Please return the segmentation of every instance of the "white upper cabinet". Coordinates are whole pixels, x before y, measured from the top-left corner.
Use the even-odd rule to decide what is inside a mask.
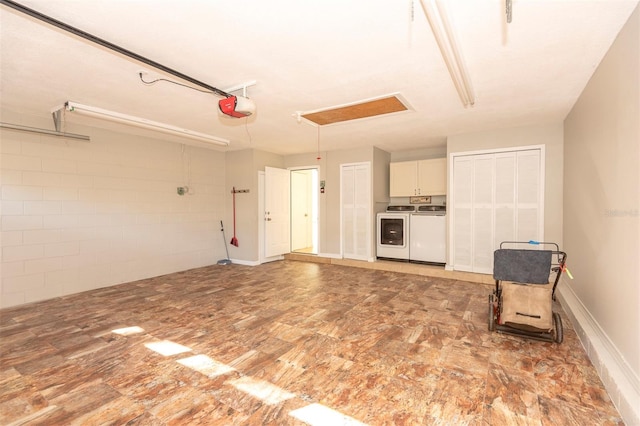
[[[437,158],[439,159],[418,160],[418,187],[419,195],[446,195],[446,158]]]
[[[403,197],[421,195],[446,195],[446,158],[424,160],[399,162],[390,163],[390,197]]]
[[[417,181],[417,161],[409,161],[407,162],[400,162],[390,163],[390,197],[394,197],[411,196],[416,195]]]

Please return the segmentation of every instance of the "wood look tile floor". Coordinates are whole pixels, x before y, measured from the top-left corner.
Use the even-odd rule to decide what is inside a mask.
[[[362,425],[482,424],[487,425],[566,425],[623,424],[563,312],[566,340],[560,345],[487,332],[487,285],[392,272],[286,260],[252,267],[238,265],[214,266],[124,284],[0,311],[0,423],[18,425],[220,425]]]

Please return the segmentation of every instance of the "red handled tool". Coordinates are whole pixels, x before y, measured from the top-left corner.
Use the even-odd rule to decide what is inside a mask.
[[[234,234],[230,242],[231,245],[238,247],[239,245],[238,240],[236,237],[236,210],[235,201],[236,191],[234,186],[232,190],[233,198],[233,228]]]

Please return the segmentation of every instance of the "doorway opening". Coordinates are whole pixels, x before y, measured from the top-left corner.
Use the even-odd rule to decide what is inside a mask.
[[[310,168],[291,169],[291,251],[297,253],[318,254],[318,168]]]

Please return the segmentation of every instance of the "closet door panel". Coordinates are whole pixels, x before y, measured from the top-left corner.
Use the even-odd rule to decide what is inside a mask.
[[[474,157],[473,191],[472,218],[473,216],[472,247],[473,252],[472,261],[472,266],[474,271],[479,272],[490,273],[492,268],[493,254],[493,245],[492,232],[493,228],[494,180],[495,160],[494,155],[479,155]]]
[[[540,197],[541,191],[540,180],[540,150],[533,151],[523,151],[518,153],[517,158],[517,172],[516,183],[517,204],[516,208],[517,240],[519,241],[540,240],[542,233],[540,227]]]
[[[473,158],[469,157],[458,157],[454,159],[454,177],[452,185],[452,192],[451,196],[453,208],[451,212],[453,213],[452,218],[455,222],[455,226],[452,233],[453,249],[453,257],[452,261],[455,269],[459,270],[468,271],[472,271],[472,218],[473,192]]]
[[[471,244],[472,224],[471,209],[464,209],[454,208],[455,222],[455,227],[453,240],[454,248],[454,252],[453,265],[456,270],[468,271],[472,271],[472,248]]]
[[[355,249],[353,235],[355,231],[355,225],[354,214],[355,208],[354,204],[355,192],[355,186],[354,177],[355,173],[353,167],[343,167],[341,179],[342,183],[342,195],[341,199],[342,213],[342,230],[343,240],[342,244],[343,256],[347,257],[351,256],[355,253]]]
[[[361,260],[370,260],[372,243],[371,200],[371,177],[370,164],[341,165],[341,198],[342,220],[342,256],[346,258]]]
[[[517,200],[519,205],[526,204],[537,206],[539,201],[540,181],[539,170],[540,172],[540,153],[537,151],[526,151],[518,153],[517,160]]]
[[[481,154],[458,155],[453,157],[453,172],[450,199],[450,219],[452,226],[450,232],[452,245],[451,258],[453,269],[474,272],[491,274],[493,269],[493,253],[503,241],[519,241],[542,240],[543,208],[542,195],[544,182],[541,149],[529,149]]]
[[[493,209],[489,207],[479,207],[473,209],[473,216],[474,222],[473,231],[473,254],[472,258],[473,264],[473,271],[480,273],[492,273],[493,263],[493,255],[494,247],[492,235],[492,221]]]
[[[354,243],[355,253],[358,258],[368,259],[369,255],[369,249],[371,245],[371,232],[370,196],[371,192],[370,187],[370,167],[363,165],[357,165],[354,170],[354,186],[356,189],[354,196],[354,221],[356,225],[354,231]]]
[[[538,241],[540,240],[540,236],[538,222],[539,224],[539,212],[537,208],[519,208],[517,212],[517,221],[518,225],[517,230],[517,235],[516,239],[519,241],[529,241],[533,240]]]
[[[493,243],[494,247],[499,247],[500,243],[504,241],[514,241],[516,238],[516,207],[515,203],[516,191],[516,154],[512,152],[496,154],[495,163],[495,188],[494,211],[494,234]]]

